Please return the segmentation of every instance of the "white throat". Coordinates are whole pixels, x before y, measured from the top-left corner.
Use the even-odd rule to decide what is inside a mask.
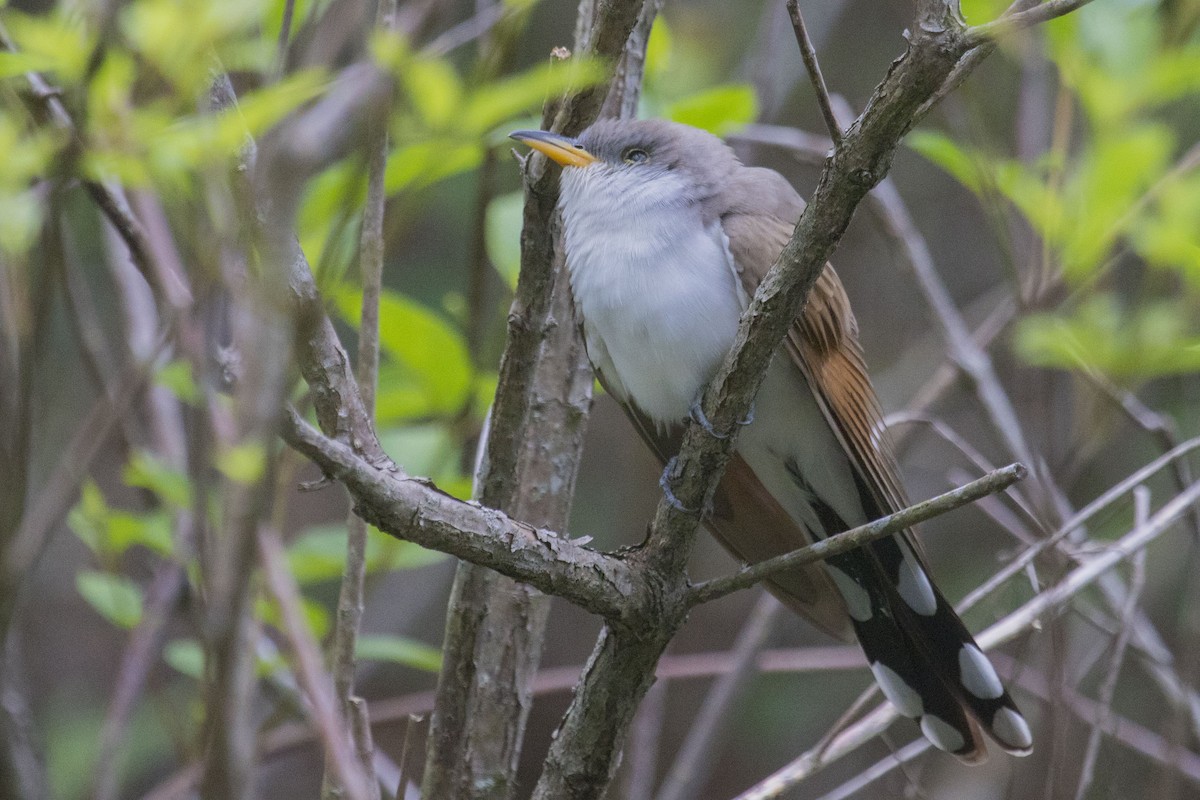
[[[589,357],[611,390],[623,401],[631,400],[661,426],[686,417],[692,401],[714,373],[734,340],[738,319],[747,302],[730,255],[727,239],[717,219],[705,225],[684,181],[672,172],[659,172],[647,180],[645,175],[599,163],[587,167],[564,169],[560,199],[564,223],[566,258],[576,305],[582,317]]]

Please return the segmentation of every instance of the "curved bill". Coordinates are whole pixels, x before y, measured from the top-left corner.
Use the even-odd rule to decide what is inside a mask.
[[[584,167],[596,161],[596,157],[580,146],[574,138],[539,130],[521,130],[510,133],[509,137],[521,142],[542,153],[561,166]]]

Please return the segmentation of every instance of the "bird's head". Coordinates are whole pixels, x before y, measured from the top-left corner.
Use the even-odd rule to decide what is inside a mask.
[[[685,125],[661,120],[600,120],[575,138],[542,131],[516,131],[509,136],[540,152],[563,167],[563,203],[569,204],[575,201],[588,202],[603,198],[646,212],[656,205],[677,205],[703,202],[718,190],[726,176],[740,164],[731,149],[719,138],[705,131]]]

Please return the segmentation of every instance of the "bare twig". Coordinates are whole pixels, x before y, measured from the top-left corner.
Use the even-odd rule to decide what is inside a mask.
[[[1200,494],[1200,482],[1170,501],[1143,525],[1136,527],[1102,553],[1088,560],[1067,575],[1058,583],[1028,601],[1021,607],[977,636],[976,640],[983,649],[991,649],[1029,629],[1045,614],[1055,612],[1108,571],[1132,554],[1141,550],[1171,527]],[[856,749],[885,730],[898,717],[893,706],[884,704],[839,734],[826,746],[808,751],[740,796],[736,800],[763,800],[774,797]]]
[[[1134,628],[1132,621],[1145,584],[1145,551],[1139,551],[1132,559],[1133,567],[1128,596],[1116,640],[1112,645],[1108,671],[1097,695],[1097,701],[1102,713],[1094,722],[1085,751],[1079,782],[1075,796],[1076,800],[1084,800],[1093,779],[1103,731],[1112,714],[1112,703],[1129,640]],[[1134,489],[1135,509],[1135,527],[1144,526],[1147,522],[1150,510],[1150,499],[1148,487],[1140,486]]]
[[[645,698],[639,707],[630,734],[630,742],[627,751],[628,767],[623,788],[623,797],[627,800],[650,800],[657,780],[659,753],[666,711],[666,700],[669,683],[659,671],[655,684],[648,690]],[[535,692],[540,687],[542,675],[535,685]],[[573,686],[578,671],[570,677]]]
[[[285,631],[296,659],[296,672],[327,753],[332,763],[342,790],[350,800],[368,800],[369,784],[361,763],[350,746],[350,739],[346,734],[347,724],[330,678],[324,669],[320,649],[304,619],[299,591],[288,569],[283,545],[277,534],[267,528],[257,532],[258,549],[267,586],[280,607]]]
[[[961,603],[969,608],[1004,582],[1022,570],[1039,555],[1080,529],[1094,516],[1153,475],[1176,460],[1200,448],[1200,436],[1184,443],[1141,468],[1110,488],[1063,523],[1059,530],[1025,551],[1001,570],[991,579],[968,594]]]
[[[384,218],[386,195],[384,183],[389,147],[388,127],[391,105],[389,95],[373,111],[366,134],[368,184],[361,229],[359,260],[362,282],[357,378],[365,415],[370,419],[374,416],[380,349],[379,312],[384,262]],[[367,525],[361,518],[351,512],[347,519],[347,553],[336,610],[336,619],[331,648],[331,668],[337,701],[341,704],[343,719],[358,721],[350,730],[363,769],[370,775],[372,761],[369,724],[365,705],[354,694],[354,681],[357,662],[355,652],[365,604]],[[378,4],[376,26],[388,30],[396,14],[396,0],[384,0]],[[326,800],[335,800],[342,796],[343,787],[337,783],[334,770],[326,768],[321,795]],[[378,780],[367,780],[368,800],[377,800],[380,794]]]
[[[965,35],[965,42],[970,47],[977,47],[1020,30],[1035,26],[1072,12],[1088,4],[1092,0],[1049,0],[1026,10],[1004,15],[994,21],[969,28]]]
[[[130,717],[151,670],[157,663],[170,613],[178,601],[185,586],[185,570],[180,564],[165,562],[158,566],[155,576],[147,591],[142,618],[130,637],[129,643],[122,656],[117,673],[118,677],[99,737],[99,753],[94,774],[92,796],[93,800],[111,800],[118,796],[118,782],[119,748]]]
[[[700,796],[703,788],[715,765],[712,761],[719,734],[729,720],[728,711],[744,692],[754,674],[758,654],[769,636],[782,605],[770,594],[763,593],[740,631],[731,654],[734,659],[733,668],[715,681],[700,709],[658,795],[658,800],[684,800]]]
[[[48,478],[43,481],[41,488],[28,504],[6,554],[6,568],[22,575],[33,566],[43,550],[53,526],[65,515],[74,500],[80,484],[114,428],[136,401],[152,371],[152,364],[139,361],[126,366],[114,380],[114,386],[102,394],[82,421]]]
[[[927,739],[921,738],[913,741],[869,767],[858,772],[854,777],[832,791],[820,796],[817,800],[845,800],[856,795],[870,785],[895,769],[914,760],[929,750],[933,744]]]
[[[967,485],[922,502],[896,513],[817,542],[807,547],[751,565],[730,576],[710,580],[692,587],[690,602],[696,604],[709,601],[754,584],[782,570],[825,559],[852,549],[947,512],[985,496],[1004,490],[1025,476],[1025,468],[1019,464],[1012,464],[989,474]]]
[[[834,146],[840,146],[842,141],[842,129],[833,111],[828,90],[811,40],[809,35],[797,0],[788,0],[787,7],[801,55],[815,92],[819,106]]]
[[[471,17],[443,32],[423,48],[421,52],[423,56],[434,57],[446,55],[455,49],[483,36],[495,26],[505,15],[509,9],[504,3],[495,3],[487,6]]]

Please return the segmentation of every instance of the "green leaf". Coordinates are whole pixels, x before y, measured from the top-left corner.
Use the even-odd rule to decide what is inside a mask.
[[[981,177],[981,156],[965,149],[949,137],[939,132],[927,130],[912,131],[904,141],[909,147],[939,167],[965,187],[977,194],[981,192],[983,184]]]
[[[85,72],[93,47],[93,38],[84,25],[84,14],[55,13],[43,16],[32,16],[4,8],[4,22],[16,45],[17,53],[9,64],[41,64],[36,71],[49,72],[61,83],[72,84],[81,79]]]
[[[203,680],[204,676],[205,657],[203,649],[197,641],[192,639],[176,639],[167,643],[163,649],[163,657],[167,664],[179,672],[198,681]]]
[[[175,359],[161,366],[155,373],[155,383],[166,388],[180,400],[191,405],[198,405],[202,398],[199,388],[194,379],[190,362],[183,359]]]
[[[449,63],[442,59],[414,59],[400,72],[406,92],[422,122],[429,128],[437,130],[447,127],[456,117],[461,108],[464,90],[458,75]]]
[[[971,24],[977,25],[994,20],[1010,5],[1009,0],[961,0],[960,6],[963,17]]]
[[[520,235],[523,223],[524,195],[523,190],[498,196],[489,203],[486,215],[486,244],[488,256],[497,270],[504,278],[511,289],[515,290],[519,273],[521,256]]]
[[[173,523],[171,513],[163,511],[153,511],[136,513],[116,510],[110,512],[106,521],[105,551],[119,555],[135,545],[141,545],[162,556],[170,556],[173,552],[172,529]]]
[[[1159,268],[1177,271],[1196,292],[1200,293],[1200,236],[1196,235],[1200,228],[1200,175],[1193,175],[1184,180],[1168,181],[1161,185],[1152,213],[1147,215],[1142,222],[1132,230],[1132,239],[1137,250],[1149,263]]]
[[[68,516],[68,525],[83,543],[96,553],[100,553],[105,549],[107,541],[107,519],[109,510],[102,493],[93,479],[87,477],[81,486],[79,502],[73,507]]]
[[[47,55],[21,52],[0,51],[0,80],[23,75],[29,72],[48,72],[53,70],[56,64],[55,60]]]
[[[1018,353],[1033,365],[1073,369],[1085,368],[1099,371],[1116,379],[1140,379],[1200,372],[1200,332],[1196,327],[1194,312],[1184,303],[1169,301],[1143,304],[1123,311],[1115,298],[1109,295],[1098,295],[1087,300],[1071,315],[1056,316],[1048,314],[1034,315],[1020,322],[1015,343]]]
[[[755,120],[758,112],[757,97],[753,86],[746,84],[729,84],[704,90],[678,100],[668,106],[665,115],[672,120],[707,130],[717,135],[723,135]]]
[[[340,579],[344,571],[347,545],[347,533],[344,525],[334,524],[313,527],[307,530],[288,546],[287,553],[289,568],[297,582],[304,586]],[[446,556],[411,543],[396,540],[371,527],[368,532],[366,558],[367,573],[416,568],[444,560]]]
[[[93,552],[103,556],[119,556],[131,547],[141,545],[161,555],[168,556],[173,553],[172,528],[172,518],[169,512],[161,510],[136,513],[108,508],[99,487],[89,479],[82,485],[80,499],[68,516],[68,524],[76,534]]]
[[[483,150],[479,141],[467,141],[459,142],[447,141],[425,141],[403,145],[394,150],[389,157],[384,179],[386,191],[390,195],[420,189],[477,167],[482,159]]]
[[[599,60],[574,57],[564,62],[553,62],[537,66],[518,75],[483,85],[471,93],[456,119],[457,130],[480,137],[500,123],[519,114],[526,113],[568,90],[576,92],[603,81],[607,73]]]
[[[441,414],[453,414],[461,410],[469,398],[472,374],[469,356],[463,336],[439,315],[413,300],[396,292],[384,290],[380,303],[380,341],[385,354],[404,370],[411,383],[423,390],[431,412]],[[361,310],[360,293],[356,290],[346,287],[334,294],[335,304],[341,315],[354,325],[358,326]]]
[[[219,471],[232,481],[248,485],[256,482],[264,475],[266,467],[266,452],[264,446],[257,442],[244,442],[232,446],[219,453],[216,459],[216,465]]]
[[[1136,219],[1134,213],[1144,193],[1158,175],[1163,173],[1173,150],[1174,136],[1163,126],[1148,124],[1115,135],[1097,136],[1094,147],[1082,155],[1079,167],[1063,188],[1070,215],[1060,230],[1048,229],[1060,245],[1064,273],[1068,279],[1079,279],[1091,273],[1108,255],[1114,243]],[[1027,212],[1027,218],[1036,223],[1037,217]]]
[[[172,468],[152,453],[142,450],[136,451],[124,468],[123,479],[127,485],[148,489],[152,491],[165,502],[177,508],[189,508],[191,504],[191,484],[187,475],[180,471]]]
[[[396,663],[422,670],[436,673],[441,670],[442,654],[438,649],[408,637],[396,635],[363,634],[359,636],[356,645],[356,658],[361,661],[380,661]]]
[[[129,629],[137,625],[142,616],[143,593],[138,585],[125,577],[97,571],[83,571],[76,575],[76,586],[79,593],[88,604],[102,616],[118,627]]]

